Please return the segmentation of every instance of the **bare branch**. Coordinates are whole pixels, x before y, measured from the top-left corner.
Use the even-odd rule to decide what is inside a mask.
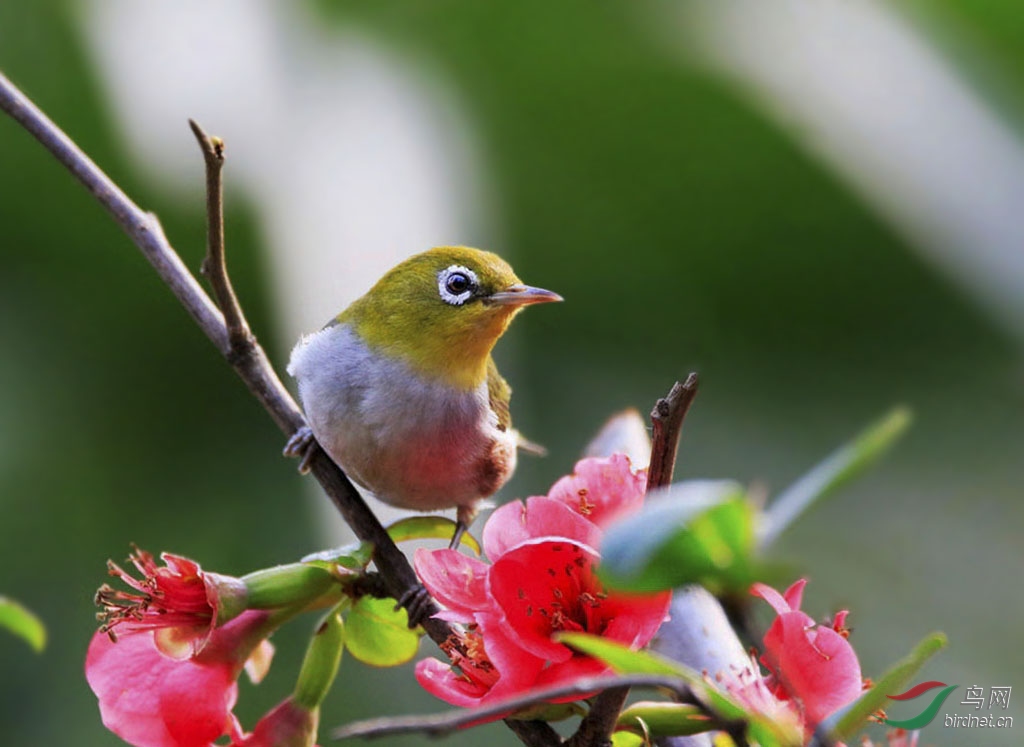
[[[223,213],[223,198],[222,171],[225,159],[224,142],[221,138],[208,136],[196,122],[190,119],[189,124],[203,152],[206,168],[207,210],[208,227],[207,240],[207,254],[200,269],[210,282],[217,302],[224,316],[228,332],[229,344],[234,352],[248,345],[251,333],[231,283],[226,264]]]
[[[233,348],[223,316],[187,268],[164,235],[156,218],[142,210],[44,114],[0,73],[0,107],[31,134],[88,189],[126,232],[207,336],[227,359],[287,437],[306,424],[304,417],[271,365],[264,351],[252,338],[240,349]],[[393,597],[398,598],[419,583],[409,563],[341,470],[321,452],[311,461],[313,473],[358,538],[374,544],[374,559]],[[422,626],[436,643],[443,643],[454,634],[448,623],[428,616],[438,611],[436,605],[431,605]]]
[[[104,174],[87,155],[0,72],[0,107],[33,136],[92,193],[130,237],[200,327],[223,354],[227,349],[227,336],[220,313],[169,245],[156,217],[143,211],[123,193],[117,185]]]
[[[691,372],[684,383],[676,382],[666,397],[659,399],[651,413],[653,432],[651,461],[648,471],[648,490],[665,486],[671,483],[674,470],[677,449],[683,421],[697,393],[699,383],[697,374]]]
[[[404,733],[420,733],[432,736],[443,736],[461,728],[519,711],[553,700],[588,695],[592,693],[612,689],[627,689],[632,686],[664,689],[675,695],[680,702],[697,703],[687,683],[680,678],[660,675],[626,675],[583,678],[570,683],[533,691],[529,693],[479,708],[464,709],[426,716],[388,717],[355,722],[334,730],[331,735],[334,739],[357,737],[373,738]]]
[[[597,747],[610,743],[610,737],[616,725],[630,691],[630,685],[619,685],[600,692],[595,698],[590,710],[580,723],[576,731],[566,742],[567,747]]]
[[[539,720],[521,720],[506,718],[503,723],[528,747],[559,747],[562,743],[561,737],[547,722]]]

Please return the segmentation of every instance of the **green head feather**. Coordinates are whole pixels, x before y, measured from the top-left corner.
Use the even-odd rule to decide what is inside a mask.
[[[418,373],[466,390],[478,386],[486,379],[491,350],[516,313],[527,304],[561,299],[553,293],[523,286],[509,265],[496,254],[466,247],[438,247],[409,258],[389,271],[365,294],[337,317],[337,322],[350,324],[373,351],[401,359]]]

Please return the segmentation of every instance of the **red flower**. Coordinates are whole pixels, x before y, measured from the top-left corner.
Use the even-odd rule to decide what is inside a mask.
[[[815,726],[838,709],[854,701],[862,692],[863,684],[857,656],[847,639],[847,632],[844,627],[847,611],[838,612],[831,627],[819,624],[799,609],[806,580],[801,578],[783,594],[763,584],[755,584],[751,591],[769,603],[779,615],[764,636],[764,653],[761,659],[772,675],[766,682],[774,694],[783,701],[790,701],[801,713],[806,731],[812,731]]]
[[[175,658],[166,654],[156,643],[156,631],[144,630],[123,635],[116,643],[102,629],[95,634],[88,649],[85,668],[87,681],[98,698],[103,725],[128,742],[139,747],[209,747],[219,736],[239,731],[231,711],[237,698],[237,678],[243,668],[261,660],[266,664],[270,645],[265,639],[273,625],[268,612],[250,611],[213,630],[201,652],[187,658]]]
[[[105,584],[96,593],[96,603],[104,610],[98,615],[103,623],[99,631],[116,638],[115,631],[134,632],[145,630],[160,630],[156,643],[171,655],[187,655],[198,652],[205,644],[217,623],[222,623],[244,610],[245,586],[242,580],[203,571],[197,563],[187,558],[167,553],[160,555],[165,564],[159,567],[152,554],[135,547],[129,559],[143,578],[136,579],[111,560],[107,562],[110,575],[122,580],[132,591],[117,590]],[[190,647],[188,651],[181,650],[184,643]]]
[[[606,591],[595,574],[602,527],[616,518],[641,507],[646,483],[645,472],[633,473],[628,458],[618,455],[605,459],[580,460],[573,475],[560,479],[547,495],[504,505],[493,513],[483,529],[483,546],[491,565],[451,550],[417,551],[415,558],[416,573],[438,602],[447,607],[440,616],[465,626],[466,636],[446,647],[451,663],[428,659],[417,664],[416,677],[426,690],[454,705],[471,706],[495,701],[538,686],[545,686],[607,671],[603,663],[575,652],[553,638],[560,631],[584,631],[639,648],[649,642],[667,615],[670,593],[635,595]]]

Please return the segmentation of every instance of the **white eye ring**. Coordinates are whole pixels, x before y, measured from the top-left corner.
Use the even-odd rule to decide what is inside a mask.
[[[464,304],[478,287],[478,276],[471,270],[461,265],[452,265],[438,273],[438,288],[440,296],[446,303],[457,306]],[[458,291],[460,287],[464,289]]]

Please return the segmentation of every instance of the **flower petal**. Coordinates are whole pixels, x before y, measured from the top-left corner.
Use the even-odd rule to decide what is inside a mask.
[[[450,610],[460,615],[468,615],[475,611],[485,609],[488,605],[485,586],[489,565],[451,549],[430,550],[418,549],[414,555],[414,568],[421,581],[435,599]]]
[[[512,696],[533,687],[537,677],[544,668],[546,663],[544,659],[530,654],[518,645],[517,641],[506,634],[497,615],[489,614],[477,614],[481,636],[484,641],[485,652],[488,659],[494,666],[498,676],[484,702],[488,702]]]
[[[579,461],[575,466],[573,473],[558,480],[549,491],[548,497],[563,503],[576,512],[603,528],[621,516],[638,510],[642,504],[646,490],[647,474],[645,469],[634,473],[629,458],[621,453],[605,458],[587,458]]]
[[[539,688],[555,686],[561,684],[567,684],[581,678],[599,676],[610,671],[611,667],[594,658],[577,654],[562,663],[553,663],[542,671],[537,678],[534,687]],[[570,696],[563,699],[557,699],[550,702],[571,702],[589,697],[584,694]]]
[[[861,670],[855,652],[847,640],[830,628],[821,625],[807,631],[803,620],[796,617],[797,613],[791,613],[783,623],[785,630],[785,647],[779,654],[777,676],[789,694],[802,702],[807,724],[813,727],[838,709],[850,703],[860,695],[862,690]]]
[[[570,648],[552,639],[552,634],[563,630],[582,631],[602,635],[601,599],[597,595],[603,592],[592,571],[598,560],[598,553],[588,546],[558,538],[544,538],[523,543],[501,556],[493,565],[488,580],[488,591],[501,612],[503,629],[522,648],[534,655],[556,662],[566,661],[574,655]]]
[[[640,595],[613,593],[604,601],[610,618],[602,633],[605,637],[638,649],[648,644],[668,617],[668,613],[672,597],[670,591],[660,593]]]
[[[529,540],[541,537],[561,537],[591,546],[597,546],[601,534],[595,525],[560,501],[539,496],[529,498],[525,503],[517,501],[506,504],[495,510],[488,519],[483,531],[483,547],[488,558],[494,562],[511,549]]]
[[[769,604],[779,616],[791,612],[793,609],[783,596],[773,588],[759,582],[752,585],[750,592],[753,595],[761,598]]]
[[[300,706],[289,697],[259,719],[251,735],[233,736],[232,747],[286,747],[311,744],[315,741],[319,718],[319,708],[307,709]]]
[[[856,699],[863,689],[860,666],[853,648],[845,637],[829,626],[817,625],[812,618],[798,609],[806,581],[802,579],[787,589],[784,596],[764,585],[756,584],[752,592],[766,600],[780,613],[764,636],[764,653],[761,660],[773,675],[775,693],[781,697],[797,701],[803,712],[805,728],[811,730],[827,716]]]
[[[435,658],[429,658],[416,663],[415,670],[416,680],[423,688],[436,697],[450,704],[463,707],[471,707],[479,705],[480,701],[489,690],[486,686],[474,682],[456,673],[450,663],[443,662]]]
[[[145,631],[123,636],[115,645],[106,634],[96,633],[89,646],[86,662],[86,677],[99,702],[102,720],[105,726],[126,741],[138,747],[205,747],[230,729],[230,713],[237,696],[234,667],[228,662],[206,665],[172,659],[160,654],[154,645],[152,632]]]
[[[807,582],[807,578],[800,578],[789,587],[784,593],[784,597],[792,610],[800,610],[802,602],[802,595]]]

